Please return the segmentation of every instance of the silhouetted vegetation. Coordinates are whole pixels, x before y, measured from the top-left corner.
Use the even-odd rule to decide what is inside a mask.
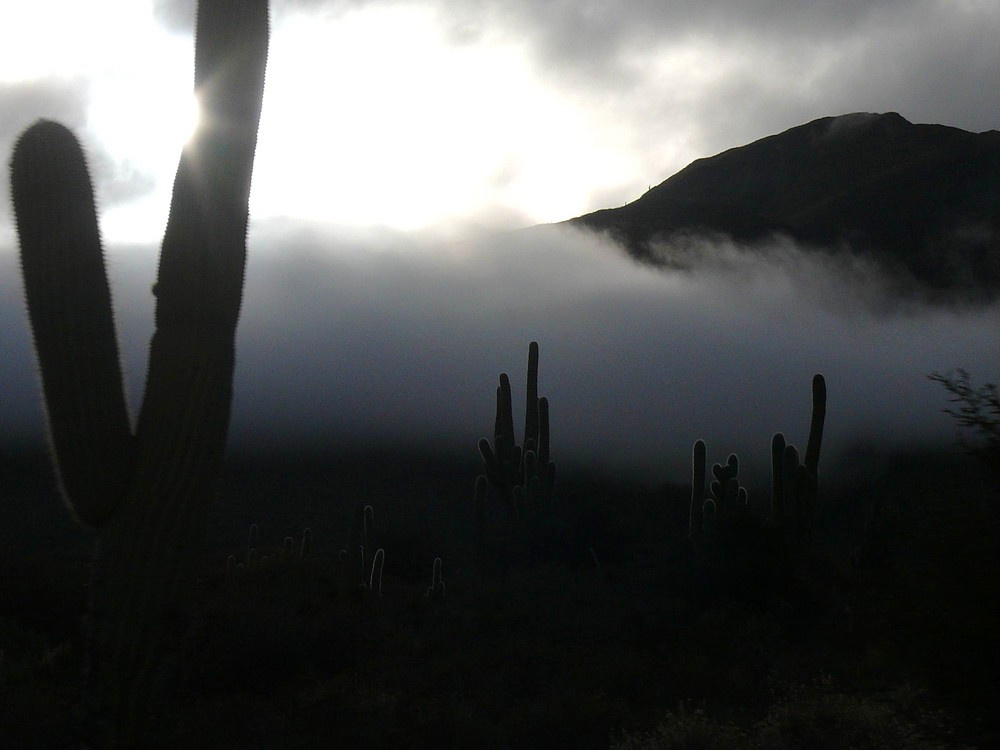
[[[559,485],[551,452],[549,401],[538,396],[538,344],[530,343],[523,442],[517,445],[509,377],[500,375],[493,438],[479,443],[483,475],[470,463],[396,451],[290,457],[269,453],[224,458],[245,253],[248,196],[268,37],[266,2],[199,6],[195,75],[208,121],[181,157],[155,292],[158,307],[145,394],[135,433],[129,424],[91,186],[80,146],[65,127],[42,121],[21,136],[11,166],[28,308],[43,380],[57,480],[39,453],[0,455],[0,497],[0,746],[5,748],[364,747],[785,748],[948,747],[996,744],[995,683],[998,666],[998,599],[996,486],[953,455],[885,456],[867,447],[858,452],[862,481],[818,480],[826,407],[826,380],[816,375],[806,455],[774,435],[770,489],[743,485],[737,453],[713,465],[707,487],[708,447],[694,442],[691,486],[632,482],[581,471],[561,455]],[[956,380],[934,374],[962,405],[950,413],[984,439],[969,452],[996,459],[997,387],[974,388],[962,371]],[[76,518],[60,511],[61,494]]]
[[[951,415],[959,426],[972,434],[971,438],[961,434],[959,440],[965,451],[1000,473],[1000,393],[996,384],[987,383],[977,388],[972,384],[970,373],[959,368],[956,374],[947,374],[933,373],[927,377],[932,381],[941,383],[951,395],[949,400],[957,406],[944,410]]]
[[[469,497],[476,464],[426,455],[364,454],[336,457],[235,456],[230,462],[205,534],[169,615],[171,657],[162,660],[167,689],[144,747],[264,747],[351,744],[392,748],[557,746],[641,748],[710,747],[985,747],[996,737],[991,698],[998,659],[996,596],[996,488],[966,458],[941,455],[881,456],[867,448],[857,455],[863,481],[804,482],[819,489],[806,545],[782,530],[772,502],[784,491],[740,485],[738,458],[714,465],[715,488],[704,484],[707,462],[696,446],[691,486],[646,487],[566,469],[561,474],[554,526],[525,547],[522,527],[508,507],[489,517],[494,541],[490,566],[481,565],[480,511]],[[70,709],[78,700],[86,651],[80,630],[89,540],[60,515],[54,487],[24,484],[40,465],[8,461],[2,489],[13,517],[6,525],[11,551],[0,566],[1,740],[14,747],[70,746],[79,729]],[[693,536],[692,508],[718,506],[714,519]],[[32,543],[35,528],[49,529],[47,544]],[[878,505],[878,535],[872,533],[870,509]]]
[[[269,34],[268,3],[264,1],[201,3],[197,13],[195,84],[203,114],[201,125],[180,157],[154,292],[157,301],[144,398],[134,432],[127,411],[117,340],[92,188],[82,149],[69,129],[50,121],[38,121],[19,137],[11,161],[11,180],[27,306],[42,379],[55,464],[66,503],[79,520],[99,531],[88,589],[86,721],[93,722],[92,735],[111,747],[141,745],[148,733],[145,726],[162,684],[165,619],[186,551],[193,543],[220,473],[229,420],[235,352],[235,330],[242,298],[250,185],[262,99]]]

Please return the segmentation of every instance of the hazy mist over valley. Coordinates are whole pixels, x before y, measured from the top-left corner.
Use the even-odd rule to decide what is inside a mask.
[[[548,226],[448,243],[422,240],[411,235],[265,222],[252,227],[245,295],[239,330],[231,447],[256,451],[334,452],[393,446],[476,457],[476,440],[492,434],[495,382],[500,371],[510,374],[516,403],[523,398],[527,343],[536,339],[541,347],[540,392],[551,400],[553,453],[567,461],[607,470],[638,470],[645,481],[685,481],[692,441],[705,438],[712,456],[737,451],[744,457],[744,471],[761,479],[769,469],[768,441],[776,430],[801,443],[808,428],[811,376],[822,371],[830,390],[826,445],[829,459],[867,442],[885,448],[951,444],[956,436],[943,390],[924,376],[962,366],[981,380],[992,377],[1000,357],[1000,305],[947,307],[924,304],[913,294],[898,298],[894,284],[860,259],[804,253],[781,238],[750,249],[722,240],[687,240],[683,251],[698,256],[696,271],[664,271],[637,264],[608,240],[586,231]],[[43,411],[13,252],[2,257],[3,319],[20,323],[3,327],[6,442],[44,440]],[[153,247],[113,246],[107,252],[131,404],[139,403],[152,321]]]

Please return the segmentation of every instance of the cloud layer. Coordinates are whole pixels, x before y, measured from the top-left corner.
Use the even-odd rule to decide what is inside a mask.
[[[979,380],[996,379],[998,307],[959,311],[884,303],[884,289],[867,269],[801,254],[790,246],[760,255],[722,244],[703,248],[718,260],[700,272],[665,273],[636,266],[599,238],[553,227],[513,233],[457,244],[430,246],[399,235],[368,236],[273,224],[254,227],[239,341],[232,438],[234,447],[323,450],[391,445],[475,454],[476,441],[492,431],[494,390],[499,371],[510,373],[517,403],[523,398],[527,343],[537,339],[541,349],[540,392],[551,399],[553,455],[563,462],[637,471],[650,481],[685,480],[692,441],[705,438],[713,461],[737,450],[747,472],[766,474],[770,435],[782,430],[792,443],[804,443],[809,421],[811,376],[822,371],[828,382],[827,456],[867,442],[889,447],[949,442],[955,437],[942,388],[924,379],[927,372],[965,367]],[[42,434],[38,392],[12,257],[5,252],[2,288],[5,413],[6,437],[37,438]],[[153,254],[138,248],[113,248],[109,255],[133,404],[138,402],[152,315]]]
[[[749,469],[766,467],[769,433],[781,429],[801,443],[808,425],[810,377],[824,371],[831,391],[827,444],[831,451],[862,439],[897,445],[954,436],[941,388],[924,380],[927,372],[965,366],[979,379],[996,379],[998,308],[958,311],[892,302],[871,269],[801,254],[788,245],[747,252],[723,242],[695,246],[705,262],[698,273],[661,273],[635,266],[597,238],[547,228],[444,244],[405,236],[273,221],[255,223],[240,338],[233,444],[325,446],[387,442],[474,447],[492,429],[493,393],[498,372],[508,371],[520,397],[528,341],[541,344],[541,390],[552,399],[555,457],[642,470],[648,476],[684,478],[691,441],[704,437],[714,457],[739,449]],[[640,2],[518,0],[274,0],[275,31],[295,16],[323,19],[407,5],[431,14],[453,49],[516,51],[531,73],[533,93],[588,136],[579,143],[607,143],[607,152],[581,148],[567,189],[582,194],[578,213],[629,201],[691,161],[821,116],[854,111],[898,111],[912,122],[940,122],[980,132],[1000,124],[1000,99],[991,95],[1000,76],[1000,6],[993,2],[928,0],[809,4],[789,0]],[[88,143],[102,213],[172,179],[172,166],[156,177],[129,168],[129,154],[109,155],[89,135],[93,80],[54,78],[0,87],[0,146],[7,154],[16,133],[38,116],[56,117],[80,132]],[[0,249],[0,346],[5,440],[40,439],[43,416],[13,253]],[[112,245],[108,251],[132,400],[138,402],[152,317],[153,248]],[[559,191],[536,179],[549,144],[539,141],[528,150],[479,134],[474,153],[503,154],[503,168],[460,187],[480,203],[472,221],[509,226],[532,220],[520,203],[498,199],[519,179],[546,193]],[[190,34],[194,0],[156,0],[156,19],[171,32]],[[357,112],[357,100],[330,101],[331,118],[354,117],[393,136],[414,123],[405,111],[369,124]],[[353,71],[339,69],[296,81],[296,90],[320,97]],[[368,202],[381,199],[397,165],[369,163],[378,190],[344,184]],[[12,244],[9,210],[0,204],[0,246]],[[262,155],[287,156],[272,142],[261,139]],[[292,161],[299,176],[321,160]],[[337,207],[328,194],[319,194],[317,205]],[[560,121],[557,137],[575,136]],[[392,92],[367,93],[380,101]]]
[[[996,128],[1000,122],[1000,102],[985,93],[1000,73],[1000,57],[993,42],[1000,30],[1000,7],[992,2],[928,0],[852,0],[835,4],[803,3],[796,0],[709,0],[606,2],[599,0],[559,3],[542,0],[441,0],[418,5],[433,7],[456,41],[468,43],[515,38],[525,44],[540,74],[574,90],[576,96],[612,97],[616,105],[625,104],[633,115],[641,109],[676,120],[681,111],[703,132],[702,142],[714,152],[820,116],[856,111],[901,111],[909,120],[948,123],[975,131]],[[288,0],[276,3],[278,14],[297,8],[315,12],[322,8],[340,13],[363,7],[415,4],[408,0]],[[667,71],[659,61],[679,64],[681,70]]]
[[[504,65],[522,99],[512,98],[493,77],[481,81],[494,97],[469,98],[467,81],[443,73],[446,86],[465,91],[469,105],[460,117],[445,107],[435,127],[413,113],[436,111],[441,90],[430,81],[411,81],[404,73],[420,61],[406,60],[422,43],[396,50],[405,91],[393,91],[390,81],[378,79],[379,96],[401,101],[398,115],[381,111],[372,128],[394,123],[385,144],[406,144],[403,152],[422,153],[442,148],[433,131],[481,131],[476,170],[457,170],[453,178],[467,188],[461,195],[412,187],[419,174],[393,174],[394,165],[409,162],[399,150],[367,149],[354,134],[372,174],[379,174],[386,205],[400,188],[424,201],[440,192],[451,208],[428,206],[421,209],[438,218],[465,210],[471,221],[494,227],[557,220],[630,201],[693,161],[823,116],[862,111],[897,111],[911,121],[948,124],[977,132],[1000,127],[1000,100],[987,94],[1000,77],[1000,58],[994,41],[1000,34],[1000,6],[987,2],[863,0],[829,4],[774,0],[683,2],[552,2],[540,0],[275,0],[275,72],[282,64],[281,34],[290,19],[309,17],[314,27],[330,22],[327,33],[369,15],[386,30],[385,39],[375,37],[348,67],[317,49],[311,55],[325,61],[312,82],[306,73],[296,72],[297,91],[306,92],[315,84],[332,97],[328,107],[338,121],[365,108],[364,98],[337,82],[343,77],[363,79],[367,65],[393,57],[389,19],[406,12],[411,36],[440,31],[456,62],[463,59],[455,50]],[[193,0],[161,0],[157,13],[170,28],[179,30],[193,18]],[[353,214],[372,218],[336,188],[337,163],[349,170],[352,156],[338,153],[331,164],[330,211],[347,202]],[[538,123],[527,135],[516,125],[534,112]],[[305,136],[312,137],[308,125],[321,110],[305,107]],[[485,124],[507,117],[513,122],[495,131]],[[415,216],[397,223],[386,215],[385,224],[418,226]],[[416,159],[414,173],[435,171]],[[411,107],[425,87],[426,106]],[[377,189],[355,174],[363,192]],[[561,137],[544,127],[557,121]],[[571,159],[564,151],[570,142],[577,151]],[[459,136],[446,139],[458,150]]]
[[[769,0],[688,2],[554,2],[539,0],[273,0],[274,34],[257,172],[283,189],[267,191],[263,180],[255,193],[257,216],[336,217],[335,221],[419,228],[441,223],[505,227],[562,219],[633,200],[698,157],[711,155],[822,116],[859,111],[897,111],[912,122],[938,122],[976,131],[999,127],[1000,99],[990,95],[1000,77],[1000,5],[978,0],[857,1],[830,4]],[[194,0],[153,0],[151,9],[136,6],[126,21],[137,33],[97,39],[57,67],[63,77],[31,80],[27,99],[9,82],[0,87],[0,149],[37,116],[59,116],[83,135],[94,155],[95,185],[103,206],[122,205],[119,237],[151,239],[135,229],[163,211],[135,198],[168,191],[177,154],[148,135],[148,92],[189,85],[189,36],[193,28]],[[102,2],[87,11],[87,35],[108,27],[122,9]],[[37,30],[36,58],[58,57],[65,50]],[[142,154],[155,146],[170,156]],[[111,116],[120,128],[107,133]],[[0,232],[10,218],[0,213]]]

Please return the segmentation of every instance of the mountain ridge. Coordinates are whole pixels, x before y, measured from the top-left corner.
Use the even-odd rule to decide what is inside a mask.
[[[1000,292],[1000,130],[975,133],[944,125],[911,123],[896,112],[879,114],[855,113],[819,119],[694,162],[623,207],[601,210],[562,222],[610,234],[636,259],[658,265],[671,265],[670,240],[679,235],[725,235],[740,243],[759,244],[776,235],[786,236],[816,251],[845,250],[871,259],[888,271],[909,273],[920,286],[949,295],[966,294],[995,298]]]

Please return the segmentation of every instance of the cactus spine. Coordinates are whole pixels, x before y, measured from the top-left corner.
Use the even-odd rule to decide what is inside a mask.
[[[242,296],[250,183],[261,106],[269,32],[267,0],[216,0],[198,4],[194,82],[202,107],[202,125],[180,156],[154,291],[156,307],[144,398],[133,433],[127,412],[109,291],[90,180],[81,148],[66,127],[41,120],[19,137],[11,161],[11,180],[27,306],[39,362],[55,464],[64,498],[79,520],[100,530],[91,600],[91,659],[100,707],[111,712],[106,741],[110,745],[140,744],[156,678],[160,618],[175,586],[183,549],[193,542],[219,474],[229,421],[237,320]]]

